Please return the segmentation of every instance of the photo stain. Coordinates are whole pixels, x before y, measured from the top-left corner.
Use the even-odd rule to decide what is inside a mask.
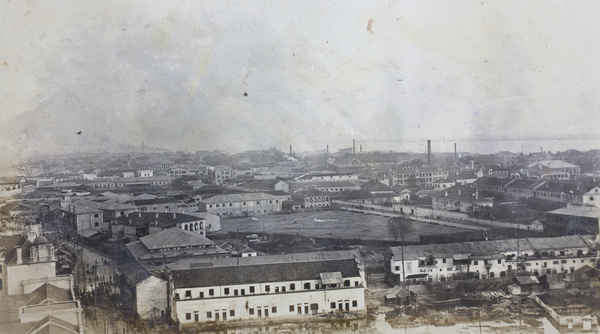
[[[242,95],[246,97],[249,95],[246,93],[246,92]]]
[[[369,19],[367,27],[367,31],[371,34],[373,34],[372,27],[373,19]]]

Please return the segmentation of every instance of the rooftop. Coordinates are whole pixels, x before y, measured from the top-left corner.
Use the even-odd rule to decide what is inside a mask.
[[[183,230],[176,227],[172,227],[147,236],[142,237],[139,239],[148,250],[172,249],[173,248],[185,249],[187,247],[205,247],[215,245],[212,241],[198,233]]]
[[[359,277],[359,271],[354,259],[343,259],[339,260],[304,262],[269,264],[263,264],[249,265],[236,267],[232,266],[224,267],[214,267],[171,271],[175,289],[183,288],[217,286],[240,284],[249,284],[303,280],[315,280],[320,279],[322,273],[335,272],[340,272],[342,277]]]

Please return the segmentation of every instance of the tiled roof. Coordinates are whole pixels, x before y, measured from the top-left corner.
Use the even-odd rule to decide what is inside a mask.
[[[584,217],[590,218],[594,218],[599,219],[600,217],[600,208],[596,207],[584,206],[569,206],[550,211],[547,212],[547,214]]]
[[[556,237],[540,238],[529,238],[527,239],[534,249],[539,250],[574,247],[579,247],[583,248],[591,246],[590,241],[583,237],[578,235],[573,235],[569,236]]]
[[[578,166],[564,161],[558,160],[544,160],[546,161],[541,161],[533,163],[527,166],[530,167],[541,166],[552,169],[569,168],[576,168],[580,166]]]
[[[213,258],[203,261],[195,260],[192,262],[182,262],[178,268],[211,267],[236,266],[250,265],[288,263],[293,262],[301,262],[324,261],[344,259],[355,259],[358,261],[362,261],[360,254],[357,250],[344,250],[340,251],[323,251],[299,253],[282,254],[239,258]]]
[[[151,224],[165,228],[173,226],[178,223],[194,222],[203,220],[204,218],[193,215],[178,213],[150,212],[132,212],[125,216],[118,217],[115,223],[122,225],[132,224],[135,225],[146,225]]]
[[[361,190],[367,192],[393,192],[393,190],[388,186],[380,182],[376,181],[370,181],[361,185]]]
[[[339,271],[343,277],[359,277],[359,271],[355,259],[343,259],[341,260],[270,264],[263,264],[242,266],[214,267],[182,270],[172,270],[171,273],[175,289],[182,288],[217,286],[240,284],[251,284],[262,283],[320,279],[320,274],[322,273]]]
[[[457,177],[456,178],[457,180],[472,179],[477,179],[477,177],[474,172],[470,171],[461,171]]]
[[[534,180],[516,179],[508,185],[507,184],[506,188],[528,189],[532,189],[532,190],[541,185],[546,181],[538,180]]]
[[[299,197],[303,198],[312,197],[329,196],[329,195],[323,192],[313,188],[310,189],[302,191],[300,191],[294,194],[294,197]]]
[[[585,186],[569,182],[558,182],[546,181],[546,183],[540,187],[535,190],[552,192],[559,193],[570,194],[583,195],[594,187],[589,186]]]
[[[428,256],[439,257],[451,257],[458,254],[468,254],[467,258],[471,257],[476,258],[480,256],[508,252],[516,252],[517,248],[524,250],[551,249],[556,249],[572,247],[590,247],[593,236],[568,236],[570,237],[547,238],[529,238],[498,240],[457,243],[404,246],[404,258],[410,260],[420,259]],[[400,247],[391,247],[392,251],[396,258],[400,258],[401,254]]]
[[[174,248],[178,247],[181,249],[185,249],[185,247],[202,247],[214,245],[214,242],[198,233],[183,230],[176,227],[172,227],[147,236],[142,237],[139,239],[148,250],[158,250],[167,248]]]
[[[73,300],[70,291],[63,289],[57,287],[49,283],[45,283],[31,293],[32,297],[27,303],[27,305],[31,305],[38,304],[45,301],[58,302],[69,301]]]
[[[360,186],[358,184],[351,181],[316,181],[312,182],[290,182],[290,189],[309,188],[311,187],[316,188],[351,188],[360,189]]]
[[[239,202],[246,201],[269,200],[274,200],[278,199],[278,197],[268,194],[260,192],[255,192],[251,193],[242,193],[228,194],[216,195],[208,198],[202,199],[202,202],[209,204],[210,203],[220,203]]]
[[[503,186],[508,184],[512,181],[511,179],[503,178],[492,177],[484,176],[473,182],[476,184],[483,184],[497,186]]]
[[[172,198],[155,198],[151,199],[137,199],[132,202],[137,206],[150,205],[159,204],[174,203],[178,203],[179,201]]]

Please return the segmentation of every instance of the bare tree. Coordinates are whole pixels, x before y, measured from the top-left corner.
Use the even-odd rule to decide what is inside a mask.
[[[393,236],[396,242],[400,241],[401,254],[402,268],[402,284],[405,284],[405,273],[404,256],[404,252],[403,248],[408,235],[414,232],[414,229],[411,221],[407,219],[399,217],[394,217],[388,220],[388,226],[390,234]]]

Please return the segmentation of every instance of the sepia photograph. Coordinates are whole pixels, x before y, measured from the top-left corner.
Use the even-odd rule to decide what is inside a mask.
[[[283,334],[405,333],[530,334],[600,333],[600,98],[600,1],[554,1],[416,0],[360,1],[174,0],[30,1],[0,0],[0,334],[132,334],[136,333]]]

